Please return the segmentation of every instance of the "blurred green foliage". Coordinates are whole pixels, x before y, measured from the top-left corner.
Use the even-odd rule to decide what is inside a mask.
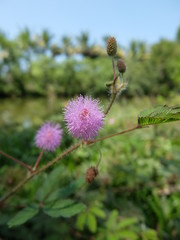
[[[0,236],[4,239],[12,239],[24,240],[25,235],[27,240],[46,239],[108,239],[125,239],[150,240],[171,239],[178,240],[180,236],[180,179],[179,142],[180,128],[177,122],[136,131],[136,132],[106,140],[88,148],[84,146],[64,159],[52,168],[33,179],[5,205],[0,214]],[[36,121],[33,108],[28,109],[30,125],[25,125],[18,112],[13,118],[14,122],[2,122],[0,139],[1,149],[29,164],[33,165],[40,152],[34,145],[34,133],[43,120],[47,119],[59,122],[63,125],[60,108],[66,104],[66,100],[58,99],[54,101],[54,116],[51,112],[46,112],[46,103],[36,99],[42,107],[35,106],[39,109],[37,115],[41,116],[41,121]],[[141,99],[135,98],[132,100],[118,99],[106,121],[106,128],[100,132],[100,137],[132,126],[136,124],[139,111],[152,106],[152,102],[145,98]],[[0,183],[0,196],[4,195],[26,176],[26,170],[0,155],[1,166],[0,171],[1,176]],[[43,165],[69,146],[75,141],[64,131],[62,144],[56,153],[47,153],[39,164]],[[96,165],[100,156],[99,150],[102,154],[99,170],[99,174],[94,182],[89,185],[84,184],[85,173],[88,168]],[[168,103],[172,105],[179,101],[179,97],[175,98],[169,98]],[[153,99],[153,104],[166,103],[165,99]],[[14,109],[20,106],[14,100]],[[82,210],[78,215],[65,218],[79,212],[77,211]],[[18,221],[25,223],[18,227]],[[106,105],[107,101],[103,100],[102,104]],[[8,228],[7,222],[13,228]],[[12,105],[11,99],[8,104]],[[85,204],[87,209],[83,210]]]
[[[84,146],[68,156],[57,165],[35,177],[3,207],[0,213],[0,238],[4,239],[31,240],[42,239],[46,240],[66,239],[129,240],[133,239],[142,240],[180,240],[180,180],[179,141],[180,129],[178,123],[168,124],[166,126],[154,126],[150,129],[143,129],[127,135],[106,140],[88,148]],[[14,39],[8,39],[4,33],[0,32],[0,95],[1,99],[0,110],[0,149],[30,165],[34,164],[39,154],[39,150],[34,147],[34,134],[44,120],[59,121],[64,129],[62,109],[66,104],[69,97],[73,97],[78,94],[86,94],[100,97],[109,95],[104,85],[113,78],[111,59],[106,56],[105,46],[91,44],[88,33],[82,33],[74,40],[67,36],[63,36],[60,43],[54,43],[53,38],[49,31],[45,30],[40,34],[33,36],[29,30],[25,29]],[[123,98],[118,99],[106,120],[106,128],[99,133],[102,136],[128,128],[137,124],[137,115],[143,110],[155,105],[164,104],[173,105],[179,103],[180,81],[180,27],[174,41],[163,40],[149,47],[143,42],[133,40],[127,50],[119,50],[117,56],[125,59],[127,67],[126,76],[129,82],[128,90],[124,94],[133,99]],[[20,182],[27,174],[26,170],[0,155],[0,196],[2,196]],[[46,163],[76,141],[64,131],[61,147],[54,153],[46,153],[40,164]],[[102,157],[98,175],[95,181],[89,185],[85,184],[85,173],[88,168],[96,165],[100,157],[101,151]],[[147,120],[147,112],[141,112],[141,125],[153,120],[150,115]],[[165,115],[158,110],[156,122]],[[107,106],[107,100],[102,99],[103,104]],[[150,100],[142,96],[149,94]],[[15,97],[27,97],[21,99]]]
[[[90,37],[87,33],[83,33],[74,40],[67,36],[63,36],[60,43],[54,43],[53,38],[49,31],[45,30],[40,34],[33,36],[29,30],[25,29],[14,39],[8,39],[4,33],[0,32],[0,96],[12,96],[49,96],[53,95],[62,96],[74,96],[77,94],[92,94],[95,96],[105,95],[104,86],[106,82],[112,80],[113,75],[111,70],[111,61],[106,55],[106,51],[105,46],[101,46],[96,44],[90,44]],[[129,91],[125,94],[128,96],[156,95],[169,96],[172,92],[180,93],[180,53],[179,30],[177,32],[177,39],[170,41],[164,39],[157,43],[149,47],[143,42],[136,41],[132,41],[128,49],[124,50],[118,50],[117,57],[121,57],[125,58],[128,67],[127,76],[129,83]]]

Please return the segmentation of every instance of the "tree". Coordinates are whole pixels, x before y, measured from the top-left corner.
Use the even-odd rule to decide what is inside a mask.
[[[176,40],[179,44],[180,42],[180,27],[179,25],[176,36]]]

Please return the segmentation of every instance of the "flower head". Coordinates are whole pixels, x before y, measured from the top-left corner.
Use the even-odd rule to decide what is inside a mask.
[[[48,123],[43,124],[39,130],[38,131],[35,137],[35,142],[36,146],[43,149],[43,150],[54,151],[60,145],[62,136],[62,132],[63,132],[59,124],[52,123],[48,122]]]
[[[88,168],[88,170],[86,172],[86,181],[87,183],[91,183],[95,178],[98,174],[99,172],[97,167],[92,167]]]
[[[99,101],[90,97],[85,96],[87,97],[80,96],[73,100],[68,102],[68,104],[65,108],[65,113],[64,111],[65,118],[66,124],[67,122],[67,127],[69,131],[74,137],[83,139],[84,140],[90,140],[94,138],[98,133],[99,129],[100,130],[104,123],[104,118],[105,116],[100,106],[99,105]]]
[[[115,56],[117,52],[117,43],[115,38],[114,37],[110,37],[107,42],[107,48],[106,46],[107,52],[107,54],[110,56]]]
[[[118,71],[121,73],[124,73],[126,70],[126,66],[125,62],[121,59],[118,59],[117,64]]]

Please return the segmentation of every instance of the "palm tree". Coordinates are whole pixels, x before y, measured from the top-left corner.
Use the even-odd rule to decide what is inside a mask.
[[[52,57],[56,57],[56,56],[61,54],[62,53],[62,49],[56,44],[52,44],[50,48],[51,49]]]
[[[138,42],[134,40],[130,42],[130,54],[132,58],[136,58],[137,57],[138,47]]]
[[[34,35],[32,42],[32,47],[34,52],[38,54],[44,54],[48,51],[46,50],[50,50],[50,43],[52,39],[52,36],[48,30],[43,30],[41,34],[38,34]]]
[[[20,33],[17,37],[17,41],[18,41],[21,48],[23,48],[23,50],[26,50],[30,47],[31,43],[31,36],[30,32],[28,28],[25,28],[24,30],[20,32]]]
[[[80,36],[77,37],[78,44],[79,46],[77,52],[83,55],[84,57],[95,58],[99,56],[99,47],[95,45],[90,45],[89,42],[89,34],[86,32],[82,32]]]
[[[103,41],[105,47],[106,47],[108,39],[112,36],[108,35],[105,35],[105,37],[104,35],[102,39]]]
[[[179,25],[176,36],[176,40],[179,44],[180,42],[180,27]]]
[[[147,54],[146,55],[147,51],[147,48],[145,43],[143,42],[139,42],[138,47],[138,54],[139,60],[144,60],[145,59]]]
[[[42,31],[41,37],[45,45],[45,49],[48,50],[50,46],[50,42],[51,42],[53,36],[49,31],[45,29],[45,30]]]
[[[24,57],[27,62],[30,62],[31,58],[32,48],[33,46],[31,38],[31,34],[28,28],[26,28],[22,31],[21,31],[19,35],[17,36],[16,40],[18,45],[22,52],[23,57]]]
[[[89,34],[86,32],[82,32],[80,36],[77,37],[77,41],[78,43],[82,54],[88,50],[89,48]]]
[[[62,39],[62,47],[63,51],[67,58],[68,57],[73,53],[72,49],[73,51],[72,47],[73,49],[72,41],[71,43],[71,38],[68,36],[63,36]]]

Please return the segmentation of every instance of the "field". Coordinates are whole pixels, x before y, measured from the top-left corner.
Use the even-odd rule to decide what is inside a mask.
[[[50,169],[34,178],[27,184],[7,202],[0,216],[0,238],[5,239],[32,240],[41,239],[47,240],[60,239],[105,239],[109,240],[124,239],[140,239],[144,240],[167,239],[180,239],[180,153],[180,130],[179,123],[175,122],[137,130],[137,131],[105,140],[91,146],[83,146]],[[23,100],[15,98],[1,100],[0,111],[0,142],[1,150],[33,166],[39,153],[34,144],[34,135],[41,124],[45,121],[52,121],[59,122],[64,129],[62,145],[55,153],[49,153],[45,154],[40,164],[46,163],[60,153],[67,147],[78,140],[74,140],[68,134],[63,121],[62,109],[66,104],[68,99],[51,98],[50,100],[37,98]],[[85,211],[71,218],[52,218],[41,211],[32,219],[19,227],[9,229],[6,223],[14,216],[15,212],[29,205],[37,204],[42,195],[49,189],[48,195],[52,191],[74,183],[85,176],[85,172],[88,168],[97,164],[100,159],[99,173],[94,182],[82,185],[68,196],[72,199],[83,202],[87,207]],[[143,110],[152,106],[168,104],[169,106],[177,104],[180,98],[176,96],[167,100],[163,98],[136,98],[129,100],[122,97],[118,98],[106,120],[105,128],[100,131],[100,137],[135,126],[137,122],[137,115]],[[4,195],[26,176],[26,170],[7,158],[0,156],[1,165],[0,172],[1,176],[0,183],[0,196]],[[102,105],[107,106],[107,99],[102,99]]]

